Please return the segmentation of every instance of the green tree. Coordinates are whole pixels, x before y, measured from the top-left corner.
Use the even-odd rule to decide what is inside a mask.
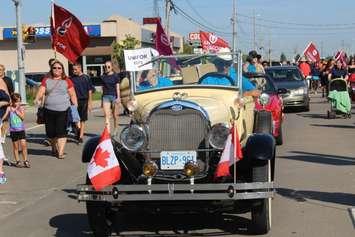
[[[113,50],[112,57],[113,61],[122,69],[126,68],[125,67],[124,56],[124,50],[128,49],[132,49],[136,48],[137,45],[139,45],[140,41],[130,35],[126,35],[126,38],[123,40],[119,42],[114,42],[112,45]]]
[[[280,56],[280,62],[284,62],[287,61],[286,55],[282,52]]]
[[[300,58],[301,57],[300,54],[297,54],[294,58],[295,62],[299,62],[298,61]]]

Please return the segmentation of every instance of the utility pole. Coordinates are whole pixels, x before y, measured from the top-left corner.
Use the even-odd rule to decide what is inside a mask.
[[[232,18],[233,32],[232,44],[233,48],[233,59],[235,56],[235,54],[237,50],[237,26],[236,17],[237,19],[236,14],[237,14],[236,11],[236,0],[233,0],[233,14]]]
[[[165,0],[165,5],[166,9],[165,14],[165,32],[170,42],[170,20],[171,4],[171,0]]]
[[[253,9],[253,48],[255,51],[257,47],[256,44],[256,20],[255,9]]]
[[[24,49],[22,35],[21,12],[21,8],[22,4],[21,0],[12,0],[14,3],[16,10],[16,18],[17,38],[17,57],[18,65],[19,85],[19,90],[22,100],[22,102],[26,104],[27,103],[26,99],[25,80],[24,56]]]
[[[158,0],[154,0],[153,5],[153,16],[155,17],[159,17],[159,11]]]

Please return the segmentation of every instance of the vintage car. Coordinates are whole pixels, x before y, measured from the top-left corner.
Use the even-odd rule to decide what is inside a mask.
[[[269,96],[268,101],[266,105],[261,104],[259,99],[255,101],[255,109],[258,111],[269,111],[272,115],[272,133],[276,141],[276,145],[282,145],[283,143],[282,123],[284,119],[284,115],[283,110],[284,109],[282,97],[283,94],[287,93],[287,89],[283,88],[278,88],[272,80],[267,74],[259,73],[257,74],[253,73],[243,74],[252,81],[256,86],[260,90],[265,94]]]
[[[251,213],[251,231],[257,234],[266,234],[271,228],[271,203],[274,192],[273,184],[276,146],[274,137],[268,132],[262,132],[266,128],[271,129],[271,113],[267,111],[256,111],[254,99],[259,99],[261,104],[266,105],[269,97],[254,98],[243,95],[240,74],[236,79],[216,71],[213,59],[219,55],[202,55],[201,64],[189,64],[189,58],[184,57],[184,63],[178,64],[178,60],[173,57],[159,57],[154,60],[155,69],[134,74],[130,77],[130,99],[127,103],[132,122],[120,132],[112,136],[112,143],[122,171],[121,180],[117,183],[98,191],[93,188],[88,177],[85,184],[78,185],[78,200],[86,203],[89,222],[95,236],[109,236],[112,230],[112,219],[113,213],[129,211],[131,207],[158,212],[166,210],[170,212],[225,212],[236,213],[239,206],[245,206]],[[96,148],[99,138],[95,137],[87,141],[83,149],[82,160],[85,163],[89,162]],[[209,84],[203,83],[206,75],[227,83]],[[241,66],[241,54],[238,54],[234,67],[237,71]],[[237,147],[240,143],[242,154],[237,157],[233,147]],[[217,171],[224,164],[224,175],[218,175]],[[188,56],[195,61],[198,55]],[[223,153],[229,158],[225,160],[221,158]],[[254,120],[262,117],[266,120]],[[230,138],[233,133],[234,139]]]

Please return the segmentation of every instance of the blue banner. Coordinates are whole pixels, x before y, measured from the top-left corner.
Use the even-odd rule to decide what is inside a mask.
[[[101,30],[100,25],[84,25],[84,28],[90,37],[100,37],[101,35]],[[49,38],[51,37],[50,26],[45,26],[41,27],[34,27],[36,31],[36,37],[39,38]],[[14,39],[18,38],[15,36],[17,35],[16,28],[3,28],[3,38],[6,39]]]

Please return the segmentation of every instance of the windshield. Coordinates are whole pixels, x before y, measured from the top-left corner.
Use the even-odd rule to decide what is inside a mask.
[[[278,69],[267,69],[266,72],[271,78],[277,81],[291,81],[295,80],[298,81],[302,80],[302,77],[298,69],[296,68],[282,68]]]
[[[220,55],[187,55],[189,56],[161,57],[154,61],[152,61],[152,68],[148,70],[140,71],[134,73],[134,89],[135,93],[159,90],[168,88],[187,87],[219,87],[231,89],[237,89],[238,80],[236,80],[236,71],[232,62],[232,56]]]

